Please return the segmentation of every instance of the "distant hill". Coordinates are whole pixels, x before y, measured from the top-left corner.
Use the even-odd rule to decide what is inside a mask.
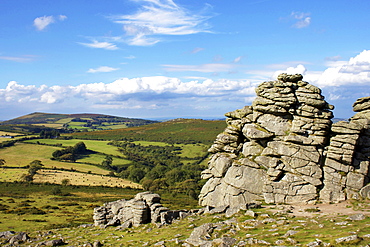
[[[60,114],[36,112],[9,120],[0,122],[0,129],[2,129],[25,132],[36,132],[37,134],[40,128],[64,130],[66,132],[85,131],[100,130],[117,129],[156,123],[156,121],[141,119],[112,116],[110,115],[85,113],[79,114]]]
[[[219,120],[215,121],[198,119],[175,119],[164,122],[160,122],[148,125],[131,128],[120,129],[79,133],[73,133],[72,136],[78,139],[111,140],[115,140],[142,141],[140,140],[150,141],[172,143],[198,143],[211,144],[215,140],[216,136],[224,130],[226,126],[225,120]]]

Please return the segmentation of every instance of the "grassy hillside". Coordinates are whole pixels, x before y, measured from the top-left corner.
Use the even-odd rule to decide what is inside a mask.
[[[134,126],[138,126],[157,122],[155,121],[121,117],[99,114],[56,114],[36,112],[13,119],[1,122],[0,125],[0,130],[27,133],[38,133],[42,130],[55,129],[74,131],[87,131],[109,129],[125,128]]]
[[[217,135],[223,131],[226,126],[225,121],[213,121],[197,119],[177,119],[169,121],[151,124],[137,127],[122,129],[90,132],[86,133],[73,133],[71,137],[82,139],[109,140],[119,140],[142,141],[164,142],[173,144],[176,143],[201,143],[209,145],[214,141]]]

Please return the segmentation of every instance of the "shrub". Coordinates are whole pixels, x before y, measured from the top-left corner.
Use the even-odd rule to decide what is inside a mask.
[[[55,187],[51,190],[51,194],[54,195],[62,195],[63,194],[60,188],[56,187]]]

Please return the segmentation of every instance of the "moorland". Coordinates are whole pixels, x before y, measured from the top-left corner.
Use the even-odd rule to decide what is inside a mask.
[[[0,219],[0,231],[13,230],[17,231],[46,229],[92,223],[92,209],[97,205],[121,198],[129,198],[143,190],[151,190],[162,194],[164,206],[171,199],[167,204],[171,208],[181,207],[190,208],[197,206],[197,195],[203,183],[199,172],[205,168],[208,148],[216,136],[225,126],[224,121],[209,121],[197,119],[177,119],[165,122],[161,122],[139,119],[132,119],[96,114],[59,114],[33,113],[18,118],[2,122],[0,126],[0,158],[1,162],[0,173]]]
[[[364,246],[369,243],[369,216],[362,220],[353,220],[348,218],[349,213],[369,214],[368,201],[350,201],[340,205],[323,205],[300,207],[295,207],[284,205],[264,205],[260,208],[246,211],[242,210],[232,216],[220,214],[194,215],[183,220],[176,221],[171,225],[146,224],[135,228],[121,229],[110,227],[104,229],[92,226],[93,220],[93,209],[107,202],[123,199],[131,199],[139,192],[150,190],[161,195],[163,206],[173,209],[191,209],[198,208],[197,195],[204,182],[200,177],[200,172],[207,167],[207,150],[220,132],[226,127],[225,121],[209,121],[197,119],[176,119],[164,122],[151,122],[126,119],[122,122],[101,121],[98,126],[95,120],[100,114],[78,116],[53,114],[35,113],[10,121],[3,122],[0,127],[0,232],[10,231],[25,232],[31,237],[31,242],[21,243],[17,246],[34,246],[46,240],[61,239],[70,246],[91,246],[98,241],[104,246],[181,246],[194,230],[206,224],[214,226],[214,230],[209,236],[213,239],[219,239],[214,246],[229,246],[221,244],[230,237],[238,239],[240,246],[284,245],[289,246]],[[355,235],[359,237],[351,240],[339,243],[336,239]],[[106,120],[116,118],[104,115]]]

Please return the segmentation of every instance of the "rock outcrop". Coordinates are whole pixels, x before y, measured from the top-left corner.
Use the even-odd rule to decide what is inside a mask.
[[[252,105],[225,114],[227,125],[226,129],[218,136],[209,151],[211,155],[208,168],[202,172],[202,179],[209,179],[202,189],[199,197],[201,206],[221,207],[225,205],[238,208],[247,208],[249,204],[260,201],[268,203],[314,203],[320,200],[327,202],[335,202],[358,196],[360,191],[369,181],[370,129],[370,97],[362,98],[355,102],[354,109],[358,113],[347,122],[332,123],[334,107],[325,101],[320,89],[304,81],[301,74],[292,75],[280,74],[276,81],[264,82],[256,88],[257,96]]]
[[[122,228],[127,228],[147,223],[154,223],[169,224],[175,219],[183,218],[191,213],[184,210],[170,210],[162,205],[160,202],[161,199],[159,195],[151,192],[143,192],[137,194],[133,199],[129,200],[123,199],[106,203],[103,206],[95,208],[93,217],[95,226],[105,227],[110,226],[119,226]]]

